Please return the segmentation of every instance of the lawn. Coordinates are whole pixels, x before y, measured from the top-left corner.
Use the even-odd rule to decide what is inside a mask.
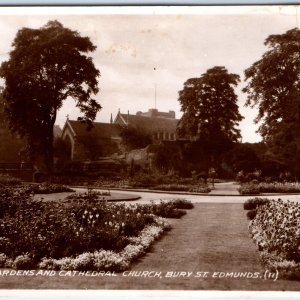
[[[265,272],[259,261],[259,256],[255,246],[248,234],[248,224],[242,204],[201,203],[195,205],[194,209],[190,210],[181,220],[172,220],[172,230],[168,232],[150,248],[149,252],[132,265],[130,271],[155,271],[161,274],[161,278],[153,277],[144,277],[124,276],[123,273],[118,273],[113,276],[94,277],[88,276],[59,276],[58,272],[55,276],[6,276],[1,278],[1,288],[28,289],[151,289],[214,290],[300,290],[300,283],[286,280],[273,281],[269,280],[248,278],[217,278],[222,274],[213,272],[243,272],[251,275],[257,272],[262,276]],[[179,277],[173,278],[165,276],[176,271],[185,272]],[[207,278],[199,277],[197,272],[209,272]],[[140,275],[143,273],[131,273]]]

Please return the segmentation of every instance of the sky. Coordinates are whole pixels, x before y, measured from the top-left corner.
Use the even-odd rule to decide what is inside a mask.
[[[236,89],[240,113],[245,117],[240,126],[243,142],[257,142],[262,139],[256,132],[258,125],[253,123],[257,113],[257,109],[245,107],[246,95],[241,92],[244,82],[244,70],[249,67],[267,51],[264,41],[270,34],[281,34],[292,28],[298,27],[298,6],[263,6],[235,7],[123,7],[119,8],[99,7],[21,8],[8,8],[0,11],[0,62],[7,60],[12,42],[18,30],[23,27],[38,28],[44,25],[50,20],[57,20],[70,29],[76,30],[83,36],[88,36],[97,47],[96,51],[90,54],[96,67],[100,70],[99,85],[100,91],[95,97],[102,107],[96,118],[98,122],[109,122],[111,114],[115,117],[118,111],[134,114],[138,111],[145,111],[155,107],[161,111],[175,110],[177,119],[181,117],[180,104],[178,100],[178,93],[187,79],[201,76],[206,70],[215,66],[225,66],[229,72],[240,75],[242,81]],[[67,99],[57,116],[57,124],[63,127],[67,114],[71,120],[81,115],[73,99]]]

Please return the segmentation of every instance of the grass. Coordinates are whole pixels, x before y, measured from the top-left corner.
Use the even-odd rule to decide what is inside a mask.
[[[174,271],[195,272],[200,271],[213,273],[218,271],[257,272],[262,272],[255,246],[249,237],[247,228],[248,224],[241,204],[223,204],[203,203],[195,204],[195,208],[180,220],[172,220],[172,230],[155,243],[148,254],[141,258],[132,266],[131,271],[147,271],[151,270],[162,272],[162,278],[125,277],[120,274],[115,277],[80,277],[60,276],[56,275],[52,277],[44,276],[31,277],[15,276],[1,277],[0,288],[30,289],[121,289],[192,290],[294,290],[300,290],[300,282],[278,280],[277,282],[258,279],[202,278],[164,278],[165,272]]]

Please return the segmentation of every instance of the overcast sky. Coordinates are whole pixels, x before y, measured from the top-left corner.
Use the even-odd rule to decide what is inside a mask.
[[[178,92],[188,78],[201,76],[208,68],[216,66],[225,66],[229,72],[239,74],[242,81],[236,91],[239,97],[240,113],[245,117],[240,126],[244,142],[255,142],[261,139],[255,132],[258,126],[253,123],[257,110],[244,107],[245,97],[240,91],[243,85],[243,71],[262,56],[267,49],[264,45],[264,40],[271,34],[280,34],[298,26],[297,7],[263,7],[221,8],[216,7],[204,8],[152,8],[127,8],[126,14],[123,7],[112,11],[107,8],[62,8],[58,10],[46,8],[38,11],[30,9],[19,11],[13,10],[0,16],[0,61],[7,60],[12,42],[18,30],[23,27],[37,28],[42,26],[49,20],[58,20],[65,26],[78,31],[84,36],[89,36],[98,49],[92,55],[96,66],[101,72],[99,83],[100,91],[96,98],[103,108],[98,114],[96,121],[109,122],[111,112],[115,118],[119,108],[124,114],[128,111],[134,115],[137,111],[146,111],[155,106],[155,85],[157,97],[156,106],[161,111],[175,110],[178,119],[181,115],[178,99]],[[77,119],[79,113],[70,98],[58,113],[57,123],[62,127],[68,114],[71,119]]]

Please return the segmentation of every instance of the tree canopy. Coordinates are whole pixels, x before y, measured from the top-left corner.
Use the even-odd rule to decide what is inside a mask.
[[[134,149],[144,148],[145,147],[152,143],[152,139],[150,134],[146,132],[145,131],[135,127],[130,126],[125,128],[124,128],[121,133],[122,144],[124,147],[126,151],[130,151]]]
[[[49,21],[46,25],[38,29],[24,28],[19,30],[14,40],[8,61],[3,62],[0,68],[0,75],[5,81],[3,96],[6,102],[6,113],[8,117],[10,129],[26,138],[32,158],[42,154],[47,171],[51,170],[53,162],[53,128],[58,110],[62,107],[64,100],[70,97],[76,101],[76,105],[83,114],[82,120],[91,125],[101,107],[92,96],[98,92],[98,83],[97,78],[100,74],[88,53],[95,51],[96,47],[88,37],[81,37],[79,33],[66,28],[60,23],[56,21]]]
[[[253,107],[257,105],[259,112],[255,122],[261,122],[259,130],[264,140],[269,146],[272,158],[292,169],[293,172],[300,174],[299,162],[300,156],[300,30],[296,28],[287,31],[283,34],[271,35],[266,39],[264,44],[268,47],[268,51],[265,52],[260,60],[252,64],[252,66],[245,70],[245,77],[247,84],[243,90],[247,95],[247,100],[246,105]]]
[[[230,74],[225,67],[216,66],[208,70],[198,78],[192,78],[187,80],[184,84],[183,90],[179,91],[179,100],[183,114],[178,126],[178,133],[183,136],[196,137],[211,156],[213,160],[222,152],[226,149],[226,145],[237,141],[241,137],[240,132],[236,127],[242,119],[238,109],[237,98],[234,88],[239,83],[239,76],[236,74]]]
[[[23,140],[19,138],[19,136],[15,134],[13,135],[10,131],[7,125],[5,112],[4,111],[4,106],[5,104],[0,92],[0,142],[1,140],[0,147],[0,162],[20,162],[24,160],[24,158],[21,154],[22,150],[24,147],[24,142]]]

